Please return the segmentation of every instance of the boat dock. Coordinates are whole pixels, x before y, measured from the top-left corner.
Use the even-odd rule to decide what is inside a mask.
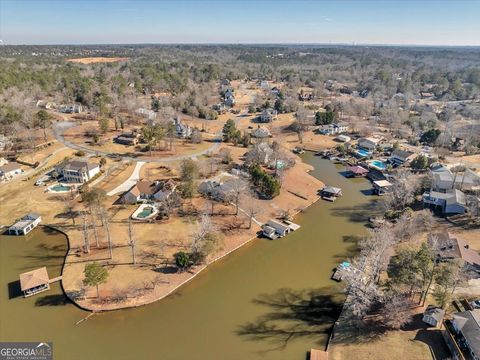
[[[60,276],[50,279],[47,271],[46,267],[42,267],[25,273],[20,274],[20,284],[21,290],[25,297],[29,297],[50,289],[50,284],[61,280],[63,276]]]
[[[309,359],[312,360],[328,360],[328,352],[321,350],[315,349],[311,349]]]

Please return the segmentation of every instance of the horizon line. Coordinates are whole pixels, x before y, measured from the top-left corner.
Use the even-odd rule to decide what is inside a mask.
[[[115,45],[119,46],[158,45],[200,45],[215,46],[226,45],[249,46],[255,45],[260,46],[293,46],[345,46],[354,47],[358,46],[387,47],[468,47],[473,48],[480,47],[480,44],[473,45],[469,44],[461,44],[457,45],[447,44],[409,44],[387,43],[367,43],[345,42],[340,42],[336,43],[332,42],[307,43],[297,42],[150,42],[118,43],[114,42],[108,43],[54,43],[50,44],[46,43],[38,43],[26,44],[24,43],[8,44],[1,40],[0,41],[0,47],[13,46],[111,46]]]

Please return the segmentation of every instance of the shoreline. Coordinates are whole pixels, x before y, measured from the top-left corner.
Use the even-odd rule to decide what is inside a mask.
[[[151,304],[166,298],[183,286],[187,284],[203,271],[211,265],[222,259],[248,244],[252,243],[252,240],[259,239],[258,235],[254,236],[250,236],[226,251],[219,254],[205,264],[193,268],[180,274],[183,278],[178,280],[179,282],[163,291],[158,290],[158,294],[152,297],[152,291],[147,295],[126,300],[122,302],[96,303],[83,299],[76,299],[71,296],[65,286],[64,281],[64,273],[68,272],[70,263],[68,261],[68,256],[70,256],[71,240],[67,233],[67,238],[69,251],[67,251],[62,269],[62,276],[61,287],[66,297],[78,307],[86,311],[93,312],[102,312],[111,311],[134,308]],[[292,216],[295,217],[301,212],[305,211],[318,201],[320,198],[317,193],[314,198],[302,207],[292,211]],[[301,160],[301,166],[306,166],[305,175],[312,178],[311,182],[315,183],[316,181],[324,183],[309,173],[313,170],[311,165],[306,163]],[[76,292],[70,291],[74,294]]]

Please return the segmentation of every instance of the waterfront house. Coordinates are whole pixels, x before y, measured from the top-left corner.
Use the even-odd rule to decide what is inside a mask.
[[[464,239],[458,236],[454,236],[445,230],[445,232],[431,233],[428,238],[428,242],[433,249],[435,256],[436,262],[447,262],[459,259],[463,261],[467,270],[480,271],[480,254],[471,248],[468,242]]]
[[[32,231],[42,220],[41,215],[34,213],[29,213],[11,226],[8,228],[8,233],[12,235],[25,235]]]
[[[422,321],[426,323],[431,326],[436,327],[440,324],[442,324],[444,316],[445,316],[445,310],[442,309],[437,307],[431,306],[429,306],[423,314]]]
[[[441,165],[436,167],[431,170],[432,180],[432,191],[445,192],[452,190],[454,188],[462,190],[476,190],[480,189],[480,176],[471,170],[466,168],[464,172],[454,174],[451,170]]]
[[[426,192],[422,196],[424,207],[428,207],[436,210],[440,210],[444,214],[462,214],[466,212],[466,201],[465,194],[461,191],[457,189],[450,189],[449,191],[443,192],[434,191]]]
[[[409,162],[414,159],[415,155],[413,152],[404,150],[397,149],[392,152],[392,153],[390,157],[390,162],[395,165],[399,166]]]
[[[383,195],[387,194],[392,189],[393,185],[393,184],[386,180],[376,180],[378,181],[373,181],[373,185],[374,193],[375,193],[380,196]]]
[[[347,174],[352,177],[362,177],[367,175],[369,171],[369,170],[362,167],[363,166],[356,165],[354,166],[348,166],[347,169]]]
[[[21,173],[24,171],[21,169],[21,165],[15,162],[11,162],[4,165],[0,166],[0,179],[4,179],[6,180],[11,179],[16,175]]]
[[[20,274],[20,286],[25,298],[50,289],[49,281],[50,281],[46,267],[42,267],[25,273]]]
[[[129,132],[127,133],[123,133],[119,135],[113,139],[114,142],[120,144],[130,146],[138,144],[139,136],[139,134],[135,132]]]
[[[121,202],[125,204],[134,204],[138,202],[149,200],[163,201],[167,199],[171,196],[176,189],[177,185],[175,181],[171,179],[167,179],[169,180],[157,181],[140,180],[121,196]]]
[[[232,178],[222,182],[210,180],[205,181],[200,184],[198,189],[199,193],[213,200],[220,202],[230,202],[236,194],[243,192],[248,186],[247,182],[238,178]]]
[[[56,167],[57,172],[62,175],[62,179],[64,182],[75,183],[84,183],[92,179],[96,175],[100,172],[100,168],[98,164],[91,163],[85,160],[71,160],[61,165]]]
[[[451,323],[455,336],[452,337],[465,356],[464,358],[477,360],[480,359],[480,310],[476,309],[477,310],[471,310],[455,313],[453,315]]]
[[[271,239],[274,239],[278,237],[282,237],[286,235],[292,230],[290,226],[288,224],[278,221],[274,219],[269,219],[267,223],[262,226],[262,234],[267,237]]]
[[[326,186],[320,190],[320,194],[322,198],[322,199],[330,201],[335,201],[337,197],[343,196],[342,195],[342,189],[340,188],[335,187],[331,186]]]
[[[369,137],[365,138],[360,138],[357,143],[357,145],[361,148],[371,151],[375,150],[378,144],[380,143],[381,139],[377,138]]]
[[[264,109],[261,114],[260,117],[260,121],[263,123],[268,123],[273,121],[277,119],[277,111],[273,109],[269,108],[270,109]]]

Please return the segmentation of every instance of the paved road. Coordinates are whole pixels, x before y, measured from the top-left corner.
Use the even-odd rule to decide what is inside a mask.
[[[77,126],[77,122],[67,121],[62,121],[54,124],[53,130],[55,138],[66,146],[73,149],[82,151],[89,154],[95,155],[99,155],[128,161],[154,163],[165,163],[194,158],[201,156],[214,151],[221,145],[221,133],[215,134],[214,143],[207,149],[188,155],[181,155],[169,156],[154,158],[140,158],[122,155],[123,154],[104,152],[106,151],[95,150],[88,147],[76,144],[69,141],[64,138],[63,133],[68,129],[72,127]]]

